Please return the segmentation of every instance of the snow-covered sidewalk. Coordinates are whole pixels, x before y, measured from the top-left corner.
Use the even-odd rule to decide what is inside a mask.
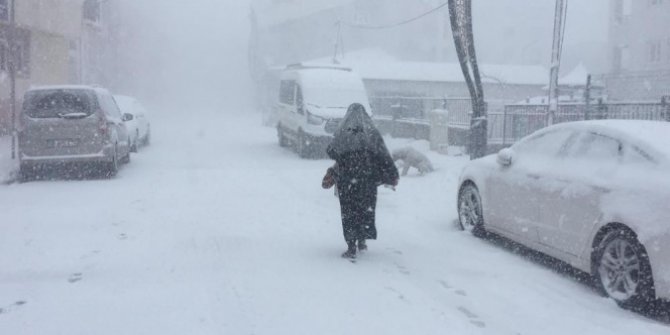
[[[17,160],[12,160],[11,155],[11,136],[0,136],[0,183],[6,183],[12,181],[16,177],[16,173],[18,169],[18,165]]]

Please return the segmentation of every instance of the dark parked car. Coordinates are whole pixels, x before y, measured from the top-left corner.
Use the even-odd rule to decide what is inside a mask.
[[[112,95],[105,89],[87,86],[51,86],[31,89],[25,93],[23,108],[20,118],[21,125],[19,135],[20,167],[21,173],[25,175],[39,166],[68,163],[92,163],[100,167],[109,176],[115,175],[119,167],[119,163],[130,162],[130,138],[124,122],[132,120],[132,115],[126,114],[122,115]]]

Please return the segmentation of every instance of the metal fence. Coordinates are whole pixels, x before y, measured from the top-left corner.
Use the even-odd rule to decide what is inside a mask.
[[[554,116],[554,123],[559,123],[575,121],[598,119],[616,119],[639,120],[670,121],[670,105],[664,99],[660,102],[601,102],[594,104],[576,103],[560,104]],[[489,113],[489,143],[494,144],[509,145],[539,129],[546,127],[548,123],[548,105],[533,105],[521,104],[519,105],[506,105],[502,114],[498,113]]]
[[[429,112],[436,109],[447,109],[449,113],[449,145],[467,145],[472,110],[470,97],[414,97],[392,96],[375,96],[370,99],[376,121],[382,132],[398,137],[407,137],[421,139],[428,139],[430,133]],[[509,101],[499,100],[488,101],[488,143],[493,148],[510,145],[531,133],[547,126],[548,122],[548,106],[544,104],[509,104]],[[578,103],[561,103],[554,117],[554,123],[559,123],[595,119],[620,119],[670,121],[670,101],[664,99],[659,102],[603,102],[602,100],[592,104]]]
[[[391,96],[372,96],[370,101],[374,114],[374,119],[382,133],[389,134],[394,137],[428,139],[430,134],[430,125],[428,116],[431,110],[448,110],[449,138],[449,145],[463,146],[467,144],[472,110],[471,97],[423,97]],[[501,100],[489,100],[489,137],[494,141],[503,131],[504,117],[503,117],[505,106],[509,101]]]

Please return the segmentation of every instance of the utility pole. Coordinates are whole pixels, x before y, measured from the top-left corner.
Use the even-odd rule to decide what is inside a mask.
[[[17,58],[16,35],[15,0],[11,0],[9,11],[9,28],[8,39],[9,57],[8,61],[10,76],[10,102],[11,124],[12,130],[11,153],[12,160],[17,159],[17,141],[16,108],[16,87],[17,63],[16,65]]]
[[[469,150],[471,160],[485,156],[487,152],[487,124],[488,120],[487,115],[487,105],[485,101],[483,87],[475,51],[474,38],[472,26],[472,4],[471,0],[449,0],[448,4],[449,9],[452,32],[457,53],[463,74],[470,93],[472,105],[472,114],[470,128],[470,133]]]
[[[342,21],[338,20],[336,23],[337,30],[336,41],[335,41],[333,58],[332,60],[333,64],[337,64],[341,63],[337,60],[338,52],[341,52],[342,56],[344,56],[344,50],[342,32]]]
[[[552,125],[557,111],[558,111],[558,103],[559,95],[558,80],[562,51],[565,28],[565,20],[567,13],[567,0],[556,0],[555,16],[553,36],[552,53],[548,103],[549,101],[549,106],[547,118],[547,125]]]

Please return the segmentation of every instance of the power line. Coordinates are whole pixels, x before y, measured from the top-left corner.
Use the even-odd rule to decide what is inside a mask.
[[[386,29],[396,27],[407,24],[420,19],[433,13],[447,6],[448,2],[440,5],[430,10],[415,17],[401,21],[396,23],[376,26],[374,25],[369,25],[347,24],[347,25],[354,28],[363,29]]]

